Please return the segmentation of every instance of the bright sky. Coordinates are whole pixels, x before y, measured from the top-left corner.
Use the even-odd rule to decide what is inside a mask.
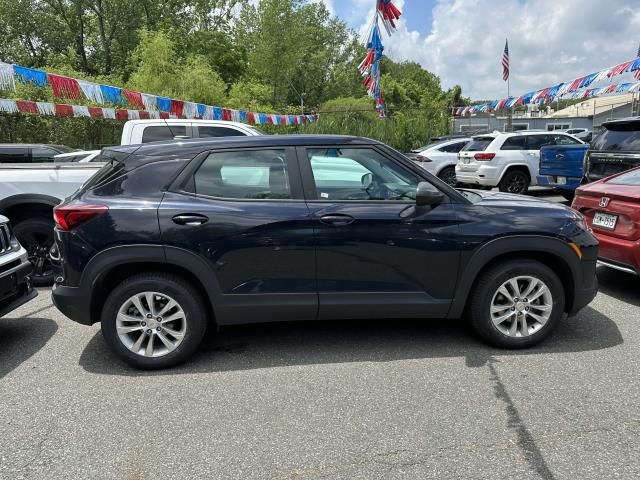
[[[582,76],[635,58],[640,41],[640,0],[394,0],[403,13],[398,32],[390,38],[383,34],[385,53],[394,60],[413,60],[439,75],[445,88],[458,84],[462,85],[464,95],[477,99],[494,99],[506,97],[506,84],[502,81],[501,60],[505,37],[509,38],[511,65],[511,95],[518,95]],[[348,22],[350,26],[362,32],[371,18],[376,0],[314,0],[324,2],[332,12]],[[616,82],[631,81],[632,75],[617,77]]]

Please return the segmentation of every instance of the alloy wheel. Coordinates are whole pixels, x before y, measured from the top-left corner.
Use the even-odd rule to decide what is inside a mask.
[[[456,174],[454,169],[448,168],[449,169],[444,169],[439,176],[440,179],[446,183],[451,186],[456,186],[457,182]]]
[[[525,175],[517,173],[511,176],[507,189],[508,193],[512,193],[517,194],[523,193],[526,189],[527,184],[528,180]]]
[[[550,289],[541,279],[530,276],[517,276],[508,280],[501,285],[493,296],[490,313],[493,324],[501,333],[509,337],[526,337],[536,333],[543,328],[551,316],[553,308],[553,299]]]
[[[52,235],[48,235],[40,232],[30,232],[21,238],[21,242],[27,251],[29,260],[33,266],[32,278],[50,278],[53,274],[53,266],[49,254],[53,241]]]
[[[141,292],[130,297],[124,302],[117,313],[116,324],[117,335],[126,348],[138,355],[145,357],[162,357],[172,352],[181,344],[184,339],[187,328],[187,320],[183,308],[172,298],[165,294],[154,292]]]

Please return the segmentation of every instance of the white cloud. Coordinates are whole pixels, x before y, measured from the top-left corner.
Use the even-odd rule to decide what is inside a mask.
[[[511,66],[511,94],[521,94],[596,71],[633,58],[640,40],[640,11],[637,0],[610,0],[606,2],[578,0],[439,0],[432,12],[433,22],[428,36],[408,30],[405,19],[401,19],[398,30],[391,38],[384,36],[385,52],[391,59],[416,61],[440,76],[444,89],[457,84],[462,85],[464,94],[473,98],[491,99],[506,97],[506,84],[502,80],[501,59],[505,38],[509,38]],[[371,0],[351,0],[354,14],[366,12]],[[410,5],[402,11],[404,17],[412,15]],[[362,19],[364,30],[370,18]]]

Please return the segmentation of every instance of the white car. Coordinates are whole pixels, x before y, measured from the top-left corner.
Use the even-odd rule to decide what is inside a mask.
[[[415,158],[415,162],[428,171],[450,185],[456,186],[456,176],[455,167],[458,160],[458,154],[467,143],[471,141],[471,138],[456,138],[431,144],[418,152]]]
[[[568,133],[567,134],[576,136],[579,134],[583,134],[589,131],[588,130],[587,128],[572,128],[570,129],[564,130],[564,133]]]
[[[54,156],[54,163],[69,162],[76,162],[83,163],[95,161],[99,161],[98,157],[102,150],[87,150],[85,151],[76,151],[68,153],[59,154]]]
[[[262,131],[252,126],[243,123],[217,120],[152,119],[151,119],[149,120],[131,120],[126,122],[123,129],[121,140],[121,145],[127,145],[140,144],[158,141],[179,140],[194,138],[204,138],[238,136],[252,136],[265,135]]]
[[[525,194],[530,186],[536,185],[539,171],[540,153],[540,147],[547,145],[575,145],[585,143],[565,133],[522,131],[511,133],[494,133],[475,136],[460,152],[456,170],[457,182],[467,185],[492,188],[497,186],[503,192]]]

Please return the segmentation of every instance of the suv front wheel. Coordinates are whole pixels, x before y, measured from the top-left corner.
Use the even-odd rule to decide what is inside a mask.
[[[115,288],[109,296],[103,308],[101,320],[103,336],[113,351],[123,360],[134,367],[144,369],[154,369],[167,368],[178,364],[189,358],[199,346],[206,330],[207,322],[206,310],[198,293],[190,284],[178,277],[160,273],[137,275],[126,280]]]
[[[498,186],[500,191],[505,193],[520,194],[525,194],[527,193],[530,181],[527,173],[522,170],[511,170],[504,175]]]
[[[501,263],[485,272],[478,281],[470,299],[469,311],[471,324],[479,335],[492,345],[503,348],[524,348],[532,346],[546,338],[557,325],[564,313],[565,297],[563,285],[555,273],[545,265],[533,260],[512,260]]]

